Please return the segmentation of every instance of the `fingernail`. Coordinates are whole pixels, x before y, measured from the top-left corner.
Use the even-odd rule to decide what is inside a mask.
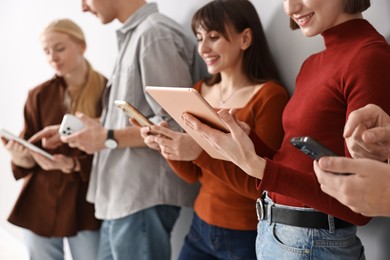
[[[325,157],[324,157],[319,160],[319,164],[322,168],[326,168],[328,167],[330,163],[330,159]]]

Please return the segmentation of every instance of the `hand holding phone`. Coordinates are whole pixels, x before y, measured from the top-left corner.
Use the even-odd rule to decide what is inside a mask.
[[[115,100],[114,102],[117,107],[127,114],[130,118],[134,118],[140,126],[151,126],[154,124],[148,119],[134,107],[132,105],[125,101],[121,100]]]
[[[303,136],[305,137],[294,137],[290,139],[290,143],[295,147],[304,153],[312,158],[317,161],[322,157],[327,156],[339,156],[312,138],[307,136]],[[350,175],[350,173],[334,173],[337,175]]]
[[[62,136],[70,135],[84,128],[84,123],[77,117],[71,114],[66,114],[63,118],[62,122],[59,129],[59,134]]]
[[[290,139],[290,143],[295,147],[307,155],[314,159],[318,161],[321,157],[326,156],[337,156],[336,154],[312,138],[307,136],[303,136],[305,137],[294,137]]]

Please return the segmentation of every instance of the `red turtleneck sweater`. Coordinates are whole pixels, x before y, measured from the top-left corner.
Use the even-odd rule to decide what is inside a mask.
[[[260,190],[267,190],[274,202],[285,205],[301,207],[310,207],[358,225],[365,225],[370,219],[354,212],[333,198],[322,192],[313,170],[313,160],[293,147],[288,140],[295,136],[311,136],[340,155],[350,156],[343,138],[343,130],[346,120],[351,112],[370,103],[379,105],[390,114],[390,47],[386,41],[366,20],[359,19],[349,21],[331,28],[323,33],[326,47],[324,51],[313,55],[305,61],[297,77],[295,93],[286,107],[283,116],[283,124],[285,135],[281,148],[275,155],[272,160],[267,160],[264,176],[259,185]],[[265,151],[268,149],[259,138],[253,138],[257,151]]]

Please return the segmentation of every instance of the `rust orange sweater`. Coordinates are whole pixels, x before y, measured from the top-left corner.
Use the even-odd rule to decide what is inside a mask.
[[[201,187],[194,206],[195,211],[200,218],[208,224],[230,229],[239,230],[256,230],[257,220],[255,209],[255,200],[260,196],[259,192],[256,188],[256,179],[249,176],[231,162],[224,161],[211,158],[206,152],[202,152],[200,156],[192,162],[182,161],[169,161],[170,165],[179,176],[189,183],[200,182]],[[281,116],[284,108],[288,100],[288,95],[285,89],[274,82],[269,81],[257,92],[245,106],[237,111],[237,118],[249,124],[252,130],[258,136],[262,138],[267,145],[275,149],[279,147],[283,137],[283,133],[281,121]],[[203,82],[199,82],[193,87],[199,91]]]

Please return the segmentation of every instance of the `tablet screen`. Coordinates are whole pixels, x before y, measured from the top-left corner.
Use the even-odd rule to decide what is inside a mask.
[[[49,159],[53,160],[54,158],[52,155],[35,145],[31,143],[30,143],[23,139],[17,136],[6,130],[1,128],[0,131],[0,135],[6,139],[11,140],[13,140],[21,144],[26,147],[26,148],[35,152],[39,153]]]
[[[227,128],[221,120],[216,112],[205,99],[201,96],[199,92],[192,88],[172,87],[150,86],[146,86],[146,92],[150,94],[173,119],[209,154],[213,158],[225,160],[224,156],[222,155],[203,138],[199,137],[192,129],[186,126],[180,118],[183,113],[187,112],[193,115],[203,122],[211,126],[224,132],[229,132]]]

